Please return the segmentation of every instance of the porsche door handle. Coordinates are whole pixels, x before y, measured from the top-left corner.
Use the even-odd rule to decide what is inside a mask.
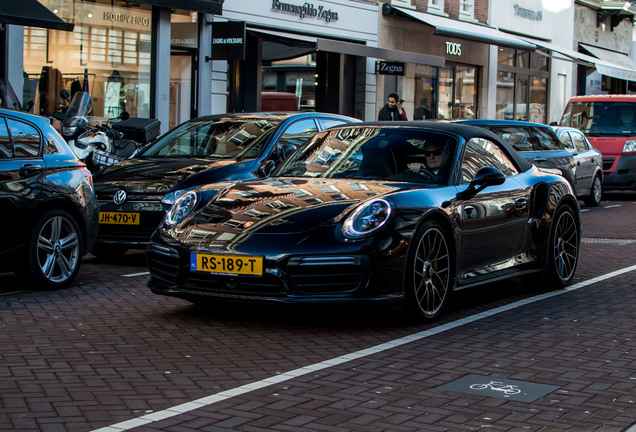
[[[42,167],[37,165],[28,164],[22,165],[19,170],[19,174],[24,177],[25,176],[30,176],[38,173],[42,171]]]

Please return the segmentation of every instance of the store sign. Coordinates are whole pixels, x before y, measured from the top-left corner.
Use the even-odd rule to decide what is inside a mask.
[[[446,46],[446,54],[449,55],[459,56],[462,54],[461,47],[461,43],[445,42]]]
[[[338,12],[334,11],[331,9],[325,9],[325,6],[321,5],[316,6],[312,3],[306,2],[302,5],[289,3],[284,3],[278,0],[272,0],[272,11],[295,15],[301,20],[307,17],[324,21],[327,23],[338,20]]]
[[[198,42],[198,28],[197,23],[171,23],[171,46],[186,48],[197,48]]]
[[[211,60],[245,60],[245,43],[246,27],[245,22],[229,22],[215,22],[212,27],[212,51]]]
[[[532,20],[539,21],[543,20],[542,19],[542,11],[536,11],[529,9],[524,8],[519,6],[518,4],[514,4],[515,15]]]
[[[382,75],[386,75],[405,76],[405,63],[401,62],[397,62],[377,61],[376,64],[376,72]]]
[[[146,27],[149,27],[151,23],[151,18],[147,16],[143,16],[126,13],[120,13],[112,11],[103,11],[103,20],[106,21],[126,24],[139,25]]]

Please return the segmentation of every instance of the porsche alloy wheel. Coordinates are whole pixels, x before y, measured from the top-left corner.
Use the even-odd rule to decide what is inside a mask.
[[[447,302],[452,285],[450,249],[445,235],[440,225],[433,221],[427,221],[418,231],[413,240],[413,248],[410,255],[410,279],[406,291],[408,305],[415,317],[420,318],[432,319],[438,316]]]
[[[39,286],[48,289],[55,289],[67,286],[75,277],[79,271],[82,255],[82,241],[81,232],[77,223],[70,214],[62,210],[51,210],[42,216],[32,231],[28,246],[26,269],[24,276]]]
[[[572,209],[569,205],[564,205],[557,210],[554,217],[552,232],[550,237],[547,276],[549,281],[553,287],[558,288],[564,287],[570,283],[574,276],[578,260],[580,241],[580,228]]]

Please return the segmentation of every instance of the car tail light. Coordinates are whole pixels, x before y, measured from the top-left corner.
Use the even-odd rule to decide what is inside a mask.
[[[91,172],[87,169],[86,165],[82,162],[78,162],[78,167],[81,172],[84,176],[89,184],[93,187],[93,181]]]

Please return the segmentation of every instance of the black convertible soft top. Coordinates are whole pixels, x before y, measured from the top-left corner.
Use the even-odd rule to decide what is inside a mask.
[[[350,125],[337,126],[337,128],[343,128],[352,127],[356,128],[365,127],[394,127],[416,129],[420,128],[432,131],[442,131],[458,135],[467,141],[473,138],[482,138],[497,142],[500,146],[504,148],[508,154],[514,161],[519,169],[523,172],[528,171],[533,165],[522,156],[510,145],[497,134],[481,127],[444,121],[425,121],[376,121],[355,123]]]

